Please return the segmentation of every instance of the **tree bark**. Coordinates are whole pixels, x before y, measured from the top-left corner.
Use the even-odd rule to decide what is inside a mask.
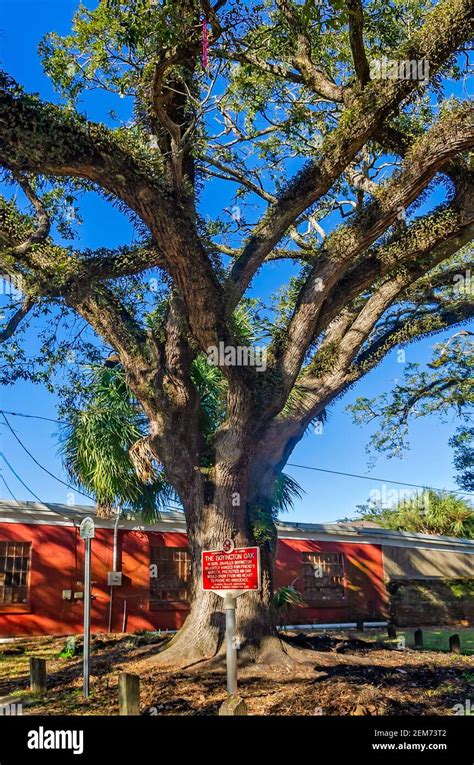
[[[225,649],[225,617],[222,598],[214,593],[202,591],[202,551],[221,549],[225,538],[233,538],[237,547],[259,546],[261,561],[261,588],[259,592],[249,592],[237,598],[237,649],[256,658],[275,633],[271,602],[273,591],[273,566],[276,549],[276,529],[273,523],[268,529],[267,538],[263,543],[254,532],[250,519],[248,506],[241,507],[237,502],[240,498],[239,492],[231,492],[221,486],[214,488],[214,502],[203,503],[200,496],[189,497],[185,506],[189,547],[192,559],[192,580],[191,609],[183,627],[173,639],[161,658],[165,661],[191,663],[197,660],[214,657]]]

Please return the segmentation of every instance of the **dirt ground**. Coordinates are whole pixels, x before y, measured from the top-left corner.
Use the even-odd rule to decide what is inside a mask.
[[[367,633],[331,633],[321,634],[292,634],[287,638],[292,645],[303,649],[301,663],[289,668],[283,665],[271,666],[248,663],[239,666],[239,693],[243,696],[252,715],[446,715],[453,714],[453,707],[474,698],[474,657],[425,650],[397,649],[393,643],[377,641]],[[0,697],[23,703],[23,714],[118,714],[118,672],[125,671],[137,674],[141,677],[141,712],[150,715],[215,715],[226,696],[224,664],[199,663],[176,671],[166,671],[156,666],[156,656],[163,644],[163,638],[153,633],[144,635],[95,637],[91,662],[91,696],[86,702],[82,697],[82,659],[80,655],[67,657],[58,655],[65,646],[66,638],[38,638],[0,645]],[[29,690],[29,656],[47,658],[48,690],[44,696],[33,696]]]

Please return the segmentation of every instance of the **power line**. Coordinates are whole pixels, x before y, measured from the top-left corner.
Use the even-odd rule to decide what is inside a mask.
[[[66,515],[52,506],[55,503],[45,503],[31,490],[14,469],[5,456],[3,452],[0,452],[0,456],[2,457],[12,473],[27,491],[42,505],[46,506],[53,512],[65,519],[66,521],[71,522],[75,528],[78,527],[74,517]],[[21,509],[21,504],[15,497],[9,488],[8,485],[0,471],[0,475],[10,494]]]
[[[326,473],[372,481],[377,481],[423,489],[429,489],[437,492],[450,493],[456,493],[465,496],[474,496],[474,494],[454,489],[443,489],[431,486],[417,484],[372,476],[368,476],[340,471],[338,471],[291,463],[287,463],[288,466],[309,470]]]
[[[42,504],[44,504],[40,498],[35,494],[16,472],[3,453],[2,451],[0,454],[3,458],[10,470],[17,479],[26,490]]]
[[[58,420],[41,416],[21,413],[4,410],[0,410],[0,414],[7,414],[11,416],[33,419],[41,420],[53,423],[62,424],[70,424],[66,421]]]
[[[8,492],[12,498],[17,504],[17,505],[21,507],[20,503],[13,493],[8,484],[2,473],[0,471],[0,478],[3,482]]]
[[[14,437],[20,445],[37,466],[41,469],[51,477],[63,485],[92,500],[94,499],[87,494],[78,489],[72,485],[64,481],[55,475],[42,465],[38,461],[23,443],[11,426],[7,418],[5,413],[2,411],[1,413],[5,423]]]
[[[462,496],[474,496],[474,493],[466,492],[455,489],[448,490],[425,485],[411,483],[372,476],[368,476],[341,471],[319,468],[313,466],[301,465],[293,463],[287,463],[288,466],[309,470],[365,480],[375,481],[379,481],[396,485],[407,486],[414,488],[427,489],[443,493],[450,493],[459,494]],[[43,420],[59,424],[69,424],[67,421],[59,420],[16,412],[11,412],[0,409],[0,412],[6,421],[5,414],[13,416]],[[92,498],[69,485],[65,484],[70,488],[82,494],[92,500]],[[49,474],[54,478],[62,483],[65,483],[53,475]],[[41,468],[48,472],[46,468]],[[22,445],[27,452],[26,447]]]

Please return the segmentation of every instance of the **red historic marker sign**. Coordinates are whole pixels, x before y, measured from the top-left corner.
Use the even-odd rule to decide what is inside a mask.
[[[203,590],[215,592],[223,597],[227,594],[236,597],[248,591],[256,591],[260,589],[260,551],[258,547],[251,547],[247,548],[236,548],[228,554],[222,550],[202,551],[202,584]]]

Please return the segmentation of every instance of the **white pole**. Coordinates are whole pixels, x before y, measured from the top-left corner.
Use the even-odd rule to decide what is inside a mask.
[[[226,595],[224,599],[224,608],[226,615],[226,652],[227,674],[227,689],[228,695],[234,695],[237,691],[237,651],[235,641],[235,626],[236,622],[235,617],[236,599],[230,595]]]
[[[89,698],[89,669],[90,647],[90,618],[91,594],[90,590],[91,568],[91,538],[85,538],[85,565],[84,588],[84,641],[83,664],[83,694],[85,698]]]

